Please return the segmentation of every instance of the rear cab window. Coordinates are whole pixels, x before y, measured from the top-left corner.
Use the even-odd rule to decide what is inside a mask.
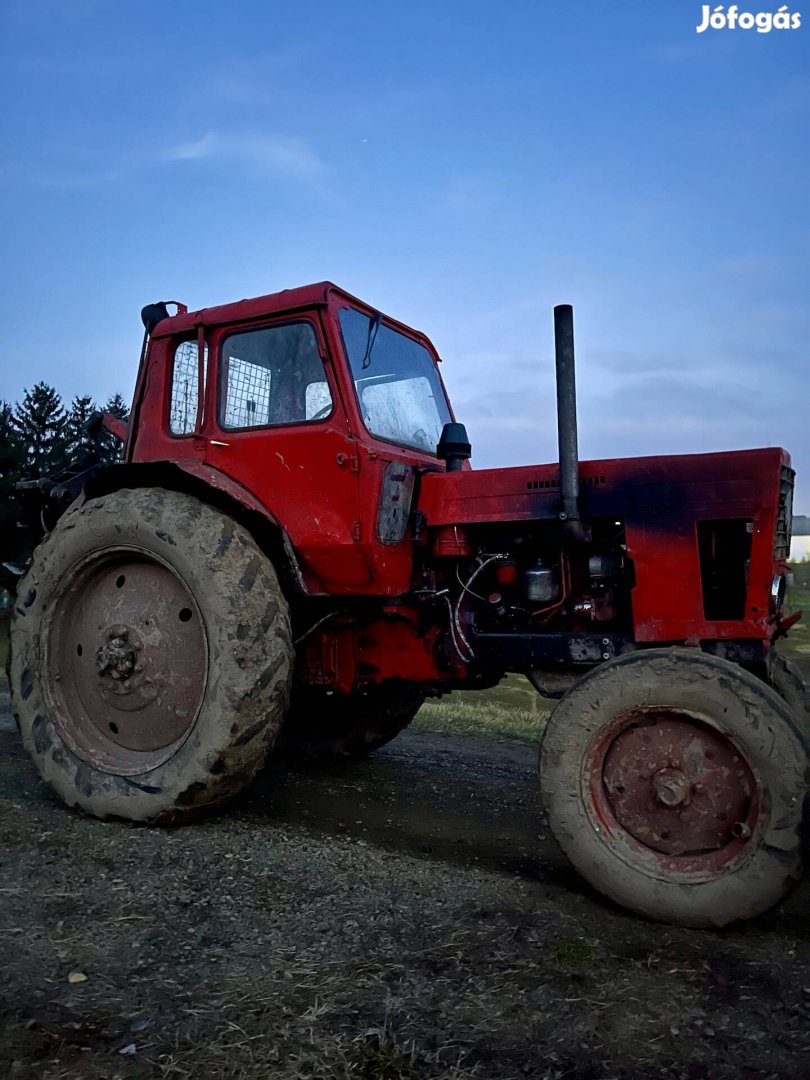
[[[173,357],[169,409],[169,430],[173,436],[184,436],[195,433],[200,395],[200,380],[197,339],[180,342],[175,348]],[[204,352],[202,375],[202,393],[204,398],[207,368],[208,352],[206,345]]]

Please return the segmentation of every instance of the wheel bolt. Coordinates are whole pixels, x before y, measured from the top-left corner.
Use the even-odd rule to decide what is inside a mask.
[[[749,825],[743,822],[735,822],[731,827],[731,832],[734,837],[740,839],[746,839],[750,838],[752,831]]]

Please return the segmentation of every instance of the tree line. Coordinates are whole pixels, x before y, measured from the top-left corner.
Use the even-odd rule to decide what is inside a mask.
[[[44,476],[58,478],[80,457],[88,439],[87,424],[94,412],[107,412],[123,420],[128,419],[128,408],[122,396],[116,393],[103,405],[96,404],[91,395],[77,395],[66,408],[56,389],[44,382],[39,382],[25,391],[22,400],[13,404],[0,400],[0,556],[8,558],[15,547],[14,533],[19,519],[19,506],[15,497],[16,484],[22,480],[34,480]],[[101,461],[112,463],[120,458],[121,444],[105,430],[97,440]]]

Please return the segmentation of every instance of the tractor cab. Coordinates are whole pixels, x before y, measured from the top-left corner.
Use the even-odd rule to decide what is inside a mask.
[[[379,313],[330,283],[325,283],[191,313],[182,308],[171,318],[161,304],[145,309],[150,331],[136,390],[132,430],[125,456],[130,463],[172,462],[185,471],[215,470],[225,484],[232,483],[251,493],[267,515],[281,517],[310,592],[400,594],[410,586],[412,564],[405,540],[416,473],[445,468],[436,455],[443,429],[453,418],[432,344],[423,335]]]

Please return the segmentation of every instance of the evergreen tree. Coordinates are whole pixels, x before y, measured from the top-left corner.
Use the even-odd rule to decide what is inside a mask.
[[[19,507],[15,494],[15,484],[20,479],[23,460],[23,450],[14,428],[12,409],[6,402],[0,401],[0,562],[14,560],[18,553],[19,532],[17,525],[19,518]],[[0,574],[0,586],[9,584]]]
[[[0,401],[0,477],[7,478],[19,474],[22,458],[22,449],[14,425],[12,408],[6,401]]]
[[[80,454],[82,446],[88,437],[87,424],[93,412],[98,410],[90,395],[80,396],[76,395],[72,401],[65,425],[65,436],[66,448],[69,461],[74,461]]]
[[[54,388],[43,382],[39,382],[30,390],[26,390],[22,403],[17,403],[13,409],[12,423],[24,453],[23,471],[28,477],[37,478],[46,475],[53,475],[65,468],[67,458],[65,433],[67,418],[60,396]]]
[[[104,407],[104,411],[124,421],[128,420],[129,414],[129,409],[127,404],[121,394],[116,393],[108,400]]]

